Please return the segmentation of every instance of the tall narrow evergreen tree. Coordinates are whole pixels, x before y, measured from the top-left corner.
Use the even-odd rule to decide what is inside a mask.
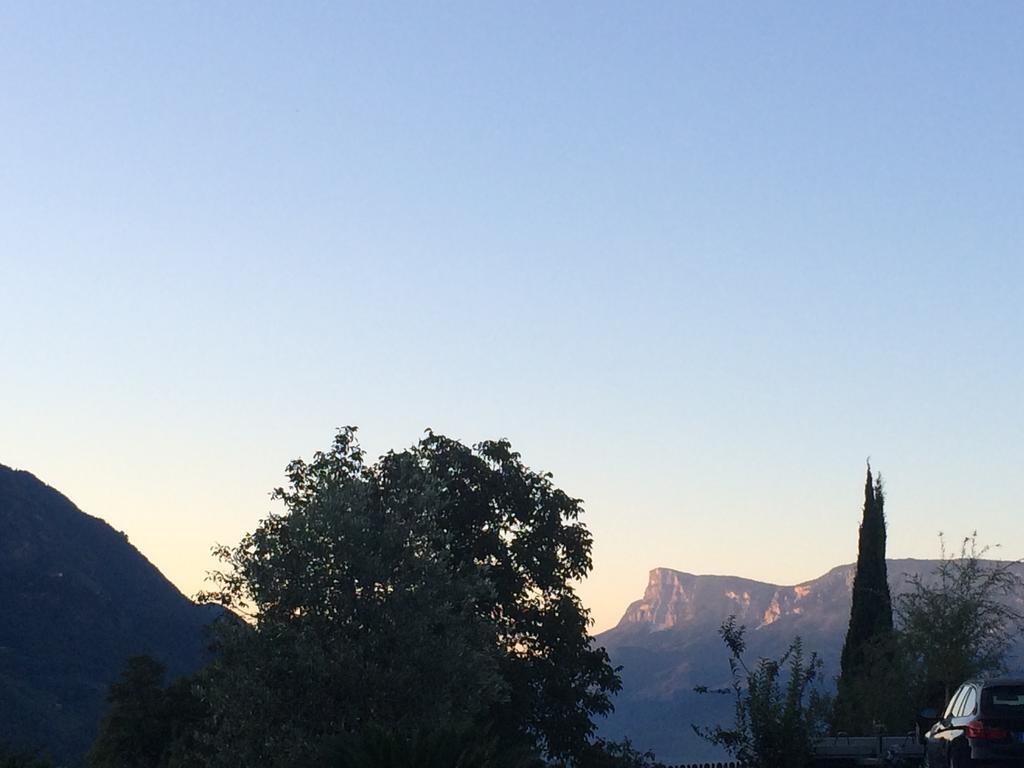
[[[871,712],[878,698],[872,689],[883,683],[882,668],[889,662],[887,648],[892,636],[893,624],[891,596],[887,577],[886,554],[886,528],[884,512],[884,494],[880,475],[873,479],[869,463],[866,474],[864,510],[859,533],[859,550],[852,590],[851,617],[842,652],[836,704],[836,724],[839,729],[866,732],[881,713]]]

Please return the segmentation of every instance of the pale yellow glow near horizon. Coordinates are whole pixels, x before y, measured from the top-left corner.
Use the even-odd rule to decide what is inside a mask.
[[[681,510],[670,513],[648,507],[623,508],[596,498],[587,504],[584,520],[594,537],[594,570],[577,589],[594,621],[592,631],[596,633],[614,626],[630,603],[642,597],[651,568],[664,567],[694,573],[739,576],[788,586],[812,579],[855,558],[859,505],[855,489],[833,515],[835,525],[821,525],[824,516],[795,508],[791,518],[774,525],[746,516],[739,525],[728,514],[688,515]],[[206,588],[205,573],[218,566],[209,553],[215,543],[233,544],[271,510],[270,483],[255,481],[253,471],[196,462],[129,462],[130,456],[111,462],[101,454],[75,455],[72,460],[39,462],[45,469],[21,466],[69,497],[82,510],[127,533],[130,542],[189,597]],[[920,529],[919,515],[905,503],[889,505],[889,557],[937,557],[937,527]],[[999,557],[1013,557],[1021,550],[1018,537],[1005,537]],[[268,456],[265,476],[280,478],[281,473]],[[994,526],[982,533],[983,541],[999,541],[985,536],[1000,533]],[[951,537],[956,528],[946,525]]]

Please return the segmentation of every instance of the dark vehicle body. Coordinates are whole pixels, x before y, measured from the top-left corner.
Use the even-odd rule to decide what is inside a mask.
[[[1024,768],[1024,678],[1000,678],[966,682],[957,689],[940,718],[924,735],[926,768],[980,768],[987,766],[1006,768],[1017,766]]]

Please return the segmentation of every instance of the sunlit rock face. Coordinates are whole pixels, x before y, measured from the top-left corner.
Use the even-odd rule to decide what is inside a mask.
[[[816,579],[793,586],[782,586],[731,576],[695,575],[667,568],[651,569],[644,597],[629,605],[617,627],[601,636],[604,641],[615,645],[620,636],[637,630],[652,632],[710,624],[717,626],[729,616],[735,616],[738,622],[753,631],[787,617],[806,616],[809,624],[832,626],[837,620],[844,624],[848,618],[854,566],[850,564],[837,567]],[[929,573],[937,561],[907,560],[888,560],[890,583],[894,595],[904,591],[909,577]]]
[[[650,573],[647,587],[643,598],[631,604],[620,621],[618,627],[633,625],[652,631],[668,630],[674,627],[705,621],[710,615],[721,616],[736,615],[741,622],[747,623],[767,610],[773,596],[773,586],[758,582],[734,577],[710,576],[698,576],[665,568],[655,568]]]
[[[854,565],[838,566],[820,577],[794,586],[782,586],[731,576],[697,575],[666,568],[652,569],[642,598],[630,604],[617,626],[597,637],[597,643],[608,648],[613,664],[622,665],[623,690],[616,699],[616,710],[602,726],[603,735],[618,738],[629,736],[637,747],[654,749],[660,759],[668,763],[713,760],[722,756],[694,735],[691,724],[731,723],[732,701],[729,696],[694,693],[694,686],[727,687],[730,679],[727,653],[717,629],[730,615],[747,628],[748,659],[781,655],[798,634],[802,639],[806,656],[815,651],[824,663],[822,684],[833,687],[849,617]],[[911,576],[928,577],[938,561],[904,559],[887,561],[890,586],[894,596],[904,591]]]

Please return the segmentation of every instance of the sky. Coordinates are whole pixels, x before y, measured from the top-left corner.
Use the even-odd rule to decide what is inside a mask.
[[[329,446],[337,426],[355,424],[370,455],[413,444],[427,427],[469,443],[501,436],[585,506],[595,566],[579,590],[600,631],[614,625],[657,566],[796,584],[855,558],[866,457],[886,478],[890,557],[936,557],[939,530],[954,540],[974,530],[1005,557],[1022,557],[1024,342],[1024,6],[1018,3],[450,2],[426,3],[55,3],[33,0],[0,6],[0,463],[29,470],[120,530],[187,595],[202,589],[213,543],[234,543],[274,507],[269,497],[290,460]]]

